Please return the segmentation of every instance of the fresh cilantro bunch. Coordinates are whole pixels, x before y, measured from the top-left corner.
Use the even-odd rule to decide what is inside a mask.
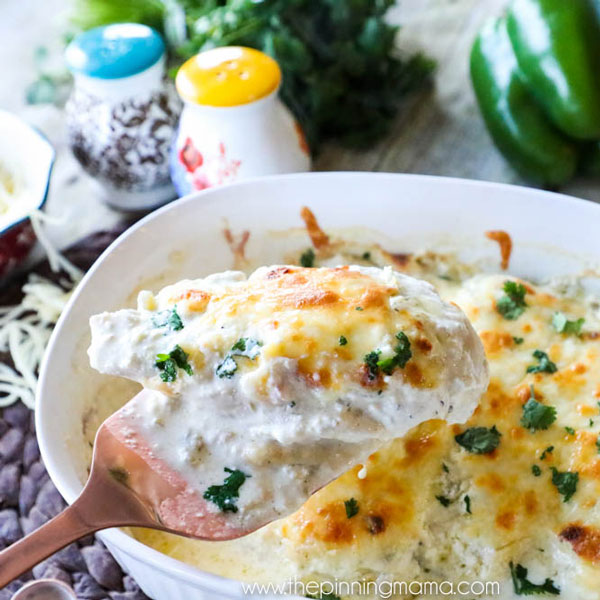
[[[76,0],[74,20],[79,27],[88,28],[113,22],[141,22],[159,29],[165,36],[176,65],[201,50],[224,45],[243,45],[259,49],[277,59],[283,71],[282,98],[303,126],[313,151],[328,137],[353,146],[366,146],[386,132],[406,93],[422,84],[432,70],[434,63],[420,55],[405,60],[396,55],[395,44],[397,28],[386,23],[384,16],[395,0],[131,0],[125,3],[120,0]]]

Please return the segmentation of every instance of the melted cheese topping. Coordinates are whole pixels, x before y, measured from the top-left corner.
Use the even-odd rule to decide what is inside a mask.
[[[496,310],[507,275],[466,275],[468,269],[430,253],[405,260],[405,270],[433,280],[446,301],[456,302],[467,314],[483,341],[490,366],[491,385],[466,425],[457,426],[434,420],[421,424],[377,452],[311,497],[294,515],[270,525],[244,539],[215,546],[148,532],[135,533],[139,539],[173,556],[213,572],[238,579],[272,581],[295,576],[308,580],[379,580],[500,581],[503,598],[517,598],[510,579],[509,562],[528,567],[530,580],[538,583],[549,577],[561,591],[560,598],[600,599],[600,458],[598,440],[600,429],[600,317],[597,298],[587,295],[577,281],[542,287],[527,282],[526,309],[517,319],[507,320]],[[488,454],[474,454],[459,445],[454,436],[472,427],[496,428],[502,434],[497,449]],[[529,430],[520,422],[533,385],[536,401],[556,409],[556,419],[547,429]],[[552,323],[554,313],[561,312],[571,320],[585,318],[581,335],[559,333]],[[565,494],[553,481],[553,467],[557,473],[577,473],[578,480],[573,496],[565,502]],[[532,354],[540,349],[556,364],[556,372],[527,373],[527,367],[540,364]],[[344,502],[355,499],[359,513],[348,519]],[[382,255],[375,249],[370,257],[378,261]]]
[[[98,315],[91,319],[92,343],[89,353],[93,366],[102,372],[128,377],[159,393],[135,404],[136,419],[154,451],[201,493],[223,482],[225,468],[239,470],[249,476],[243,483],[235,511],[226,515],[238,527],[251,529],[296,510],[309,495],[390,440],[409,431],[415,424],[437,417],[458,424],[469,418],[487,384],[487,368],[481,343],[465,316],[456,306],[443,302],[430,284],[386,269],[355,267],[309,269],[283,266],[260,268],[247,279],[241,272],[230,272],[166,287],[156,296],[142,292],[138,309]],[[180,360],[169,367],[165,364],[176,347]],[[397,355],[401,343],[402,361]]]

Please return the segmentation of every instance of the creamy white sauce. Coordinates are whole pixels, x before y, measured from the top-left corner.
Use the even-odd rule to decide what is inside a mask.
[[[201,312],[187,310],[181,303],[177,307],[185,327],[177,331],[154,324],[158,309],[165,310],[169,287],[155,298],[146,291],[140,295],[138,309],[99,314],[91,318],[92,342],[89,353],[92,366],[101,372],[130,378],[155,391],[144,403],[135,403],[125,410],[134,411],[137,425],[154,453],[176,471],[201,495],[213,485],[222,485],[228,474],[224,469],[240,470],[247,476],[234,503],[237,511],[225,513],[234,526],[249,531],[294,511],[314,492],[392,439],[401,436],[421,422],[437,417],[452,423],[462,423],[471,415],[488,383],[487,367],[481,343],[464,314],[454,306],[443,302],[429,284],[383,268],[351,267],[378,282],[398,289],[398,294],[389,299],[392,310],[418,317],[434,346],[438,383],[435,387],[414,387],[397,375],[384,376],[385,389],[380,393],[346,377],[340,390],[307,383],[298,373],[298,360],[285,356],[235,357],[239,369],[229,378],[219,378],[215,373],[233,339],[246,338],[261,340],[260,353],[280,342],[281,329],[268,328],[259,317],[216,322],[209,328]],[[202,350],[202,366],[189,375],[179,370],[175,381],[166,385],[160,380],[155,356],[177,346]],[[223,294],[227,289],[248,284],[243,273],[228,272],[197,281],[177,283],[176,289],[203,289],[214,295]],[[378,347],[382,357],[393,355],[394,338],[384,335]],[[218,514],[222,510],[209,500],[209,509]],[[261,268],[251,277],[264,277],[267,268]],[[292,323],[305,313],[289,315]]]

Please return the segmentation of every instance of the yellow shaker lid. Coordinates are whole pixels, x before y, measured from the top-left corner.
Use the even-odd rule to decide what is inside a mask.
[[[179,94],[185,101],[215,107],[228,107],[246,104],[267,96],[278,88],[281,81],[281,71],[277,62],[263,52],[251,48],[235,46],[217,48],[202,52],[185,62],[178,71],[176,78],[176,87]]]

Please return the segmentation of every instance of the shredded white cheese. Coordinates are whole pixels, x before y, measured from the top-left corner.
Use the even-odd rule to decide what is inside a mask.
[[[14,364],[14,368],[5,363],[0,363],[0,407],[4,407],[21,400],[28,408],[34,408],[38,372],[51,332],[75,286],[81,280],[82,272],[65,258],[50,242],[42,227],[42,221],[47,218],[37,211],[30,215],[31,222],[38,239],[45,251],[51,268],[55,272],[64,271],[71,277],[61,282],[62,286],[34,274],[30,275],[27,282],[22,289],[24,296],[19,306],[0,307],[0,352],[9,354]]]

